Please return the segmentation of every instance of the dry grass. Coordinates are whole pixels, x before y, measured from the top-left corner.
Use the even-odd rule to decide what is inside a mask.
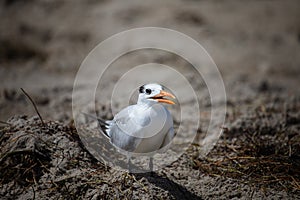
[[[293,114],[280,113],[282,109],[257,109],[253,115],[250,115],[226,130],[222,138],[207,158],[201,159],[194,159],[194,168],[212,176],[219,176],[242,180],[244,183],[259,187],[263,190],[269,188],[273,188],[277,190],[295,191],[300,193],[300,139],[299,114],[295,109]]]

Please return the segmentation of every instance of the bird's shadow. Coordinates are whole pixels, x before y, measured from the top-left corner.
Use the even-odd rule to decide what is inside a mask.
[[[144,173],[134,174],[137,179],[146,178],[149,182],[158,187],[164,190],[169,192],[175,199],[181,200],[185,199],[189,200],[194,199],[198,199],[196,200],[202,199],[202,198],[194,194],[189,191],[184,187],[178,184],[166,177],[159,176],[156,172],[147,172],[149,173]]]

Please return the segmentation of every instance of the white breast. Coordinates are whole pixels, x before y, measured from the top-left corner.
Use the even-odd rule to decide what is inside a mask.
[[[117,147],[121,150],[129,151],[135,153],[149,153],[157,150],[161,147],[168,132],[173,126],[173,122],[172,117],[168,110],[164,106],[159,104],[156,104],[150,107],[140,107],[139,105],[135,105],[128,107],[120,112],[116,115],[110,128],[110,134],[111,143]]]

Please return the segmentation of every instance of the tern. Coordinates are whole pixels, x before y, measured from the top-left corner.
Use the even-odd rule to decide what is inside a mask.
[[[128,166],[129,173],[131,170],[131,164],[130,160],[133,155],[137,154],[150,155],[149,167],[150,171],[153,171],[153,155],[158,152],[161,153],[167,150],[175,135],[174,134],[173,121],[172,116],[166,107],[161,103],[172,104],[176,104],[170,98],[175,99],[174,95],[165,91],[161,85],[154,83],[150,83],[139,87],[139,91],[138,100],[136,104],[128,106],[115,115],[112,120],[97,119],[102,131],[109,139],[111,144],[127,156]]]

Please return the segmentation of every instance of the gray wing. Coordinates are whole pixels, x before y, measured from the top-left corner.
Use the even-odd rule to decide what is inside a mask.
[[[132,121],[132,120],[128,114],[131,108],[132,110],[133,106],[129,106],[116,115],[114,119],[110,122],[109,131],[110,138],[110,142],[117,147],[122,149],[123,150],[132,152],[135,150],[142,140],[142,138],[133,137],[134,133],[140,131],[141,127],[137,126]]]

